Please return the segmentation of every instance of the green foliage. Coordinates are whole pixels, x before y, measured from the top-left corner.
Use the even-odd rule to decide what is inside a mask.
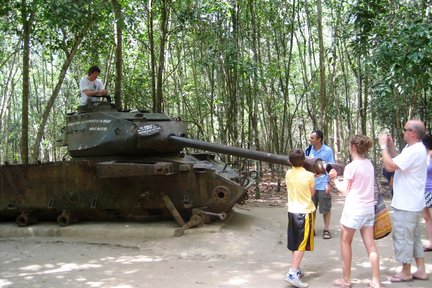
[[[186,0],[166,2],[170,11],[168,22],[168,41],[164,51],[165,63],[162,83],[164,98],[163,109],[169,114],[180,116],[189,124],[189,135],[229,144],[250,146],[283,153],[292,146],[306,145],[306,136],[319,122],[319,118],[328,117],[331,132],[337,126],[343,136],[360,132],[360,117],[365,117],[358,110],[358,96],[368,83],[367,113],[373,112],[379,116],[378,126],[392,127],[410,117],[420,117],[428,123],[431,119],[432,29],[429,12],[421,5],[421,1],[323,1],[325,59],[328,100],[325,116],[318,107],[320,85],[316,2],[275,0],[271,1],[244,0],[236,1]],[[157,73],[150,68],[159,61],[160,28],[162,1],[118,0],[125,21],[116,23],[111,2],[102,0],[28,0],[33,18],[31,54],[30,124],[30,141],[34,141],[34,135],[68,52],[85,25],[90,22],[91,26],[68,70],[59,95],[51,112],[41,148],[49,159],[56,159],[61,152],[50,145],[58,136],[55,131],[65,122],[63,112],[74,110],[78,102],[78,83],[90,65],[99,65],[102,69],[101,79],[107,83],[109,91],[114,89],[114,23],[123,27],[123,69],[122,100],[124,108],[139,108],[152,111],[152,81]],[[6,158],[13,159],[20,140],[11,127],[20,127],[21,64],[13,56],[21,52],[20,0],[0,1],[0,116],[0,132],[6,135],[0,146],[6,145]],[[5,102],[13,108],[14,113],[3,113]],[[155,46],[153,64],[150,52],[151,44]],[[150,24],[154,34],[150,35]]]
[[[360,60],[361,67],[353,67],[353,71],[368,71],[368,77],[370,84],[371,107],[384,123],[382,125],[389,127],[396,125],[400,127],[408,118],[421,117],[426,123],[432,119],[425,113],[418,113],[420,95],[428,101],[431,96],[430,82],[432,70],[432,25],[427,11],[420,1],[397,1],[387,2],[372,0],[366,1],[355,1],[351,8],[345,23],[350,24],[352,28],[345,31],[344,39],[350,39],[350,46],[355,54]]]

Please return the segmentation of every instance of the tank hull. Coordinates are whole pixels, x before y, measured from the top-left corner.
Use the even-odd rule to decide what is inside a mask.
[[[0,219],[19,219],[24,215],[32,220],[19,226],[35,223],[35,220],[64,220],[61,216],[67,215],[69,222],[80,220],[126,220],[143,221],[156,219],[173,218],[173,209],[167,205],[167,198],[181,217],[188,220],[195,210],[214,216],[220,216],[230,211],[236,202],[242,201],[248,189],[235,182],[238,177],[237,172],[218,161],[210,154],[200,154],[199,158],[193,155],[181,155],[165,157],[146,157],[135,159],[109,159],[76,159],[69,161],[24,165],[0,165]]]

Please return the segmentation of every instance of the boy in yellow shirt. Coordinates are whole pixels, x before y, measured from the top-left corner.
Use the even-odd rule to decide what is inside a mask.
[[[306,157],[301,149],[295,149],[289,155],[289,160],[293,167],[287,172],[285,177],[288,195],[288,230],[287,228],[288,243],[287,248],[293,252],[291,266],[286,276],[285,280],[295,287],[308,287],[308,284],[302,282],[300,279],[303,275],[300,269],[300,265],[305,251],[313,251],[314,245],[314,233],[315,219],[314,212],[316,208],[312,200],[315,191],[314,184],[314,174],[302,168]]]

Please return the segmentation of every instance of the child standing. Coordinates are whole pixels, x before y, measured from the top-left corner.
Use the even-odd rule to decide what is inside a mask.
[[[380,288],[379,269],[379,255],[374,240],[374,232],[373,228],[375,211],[374,210],[374,168],[371,162],[365,155],[372,146],[372,142],[367,136],[361,135],[355,135],[350,141],[349,148],[350,154],[353,160],[345,168],[343,181],[335,181],[336,188],[346,197],[345,203],[340,221],[341,225],[341,235],[340,239],[343,274],[343,278],[334,281],[332,286],[346,288],[351,287],[351,279],[352,243],[353,237],[357,229],[359,229],[368,254],[372,272],[372,280],[369,287],[374,288]],[[334,175],[331,170],[329,175]]]
[[[286,276],[285,280],[295,287],[308,287],[308,284],[302,282],[300,279],[303,275],[301,271],[300,266],[305,251],[313,251],[314,245],[314,230],[315,220],[314,216],[315,206],[311,198],[315,194],[314,183],[315,185],[313,173],[306,171],[303,167],[305,156],[302,150],[296,149],[289,154],[289,160],[293,167],[287,171],[285,178],[286,182],[288,197],[288,227],[287,231],[288,243],[287,247],[292,253],[292,257],[291,266]]]

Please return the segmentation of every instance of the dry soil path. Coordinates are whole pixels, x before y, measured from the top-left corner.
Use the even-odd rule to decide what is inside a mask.
[[[146,224],[130,223],[84,223],[59,229],[55,224],[45,223],[26,228],[18,228],[12,223],[0,223],[0,287],[111,287],[119,288],[142,287],[208,288],[219,287],[229,288],[240,287],[290,287],[283,280],[291,258],[286,246],[286,207],[250,203],[242,208],[236,207],[225,224],[217,223],[188,231],[184,236],[177,238],[171,236],[176,226],[174,222]],[[332,240],[322,240],[322,217],[317,217],[315,251],[306,253],[302,266],[305,273],[304,281],[312,287],[331,287],[331,282],[340,276],[341,270],[339,247],[339,219],[343,204],[341,198],[335,197],[332,224]],[[381,276],[384,287],[432,287],[432,281],[416,281],[399,284],[392,284],[385,279],[399,270],[399,264],[393,259],[393,249],[391,237],[376,241],[381,255]],[[365,250],[357,232],[353,245],[354,249],[352,272],[354,287],[368,287],[370,272]],[[432,274],[432,251],[426,254],[427,271]]]

